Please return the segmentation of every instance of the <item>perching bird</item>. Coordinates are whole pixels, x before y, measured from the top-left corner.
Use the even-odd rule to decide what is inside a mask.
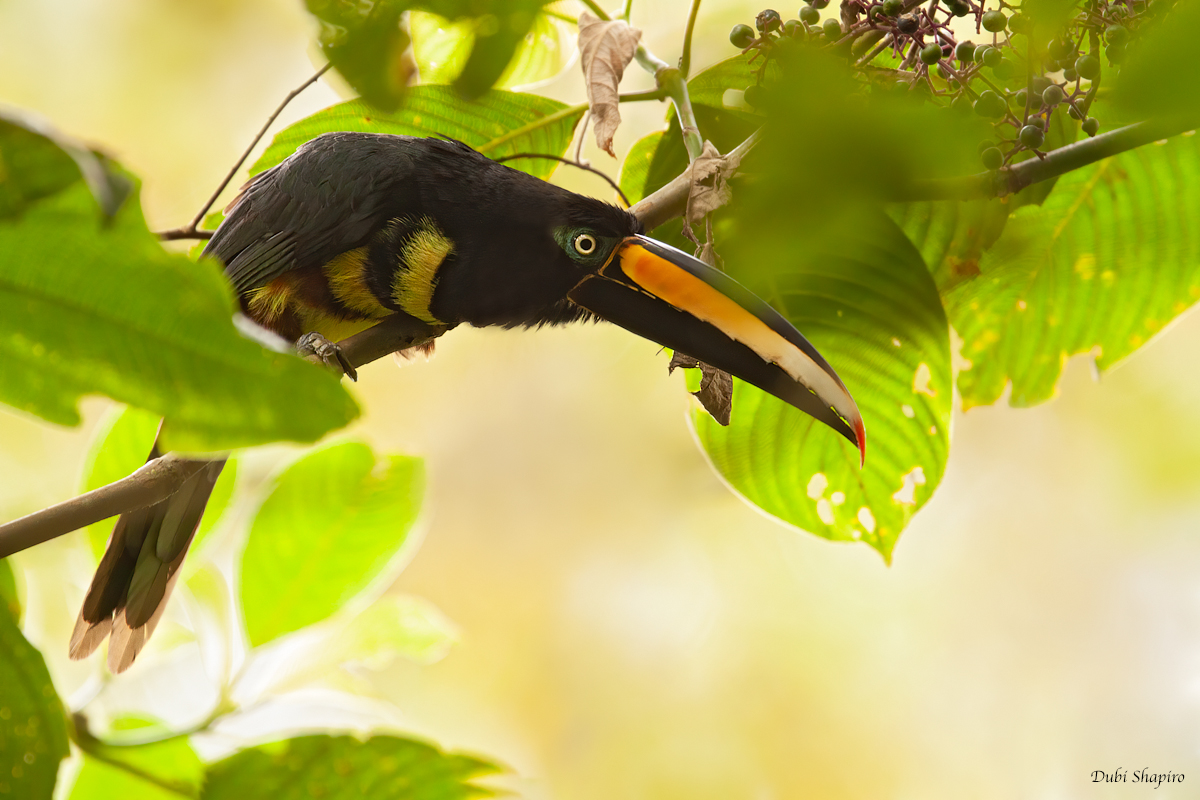
[[[784,400],[841,433],[865,454],[865,431],[856,404],[832,368],[784,317],[723,273],[678,250],[643,236],[640,221],[628,211],[563,189],[490,160],[461,143],[449,140],[355,133],[330,133],[308,142],[284,162],[252,179],[233,203],[204,253],[221,261],[248,317],[293,342],[311,332],[335,342],[395,314],[406,314],[430,324],[523,327],[599,318],[722,369]],[[121,516],[86,597],[70,645],[73,659],[89,656],[110,633],[109,666],[116,673],[130,666],[159,619],[223,462],[213,460],[167,500]]]

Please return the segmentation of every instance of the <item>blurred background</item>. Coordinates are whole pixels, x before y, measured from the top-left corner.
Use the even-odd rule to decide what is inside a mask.
[[[1200,319],[1189,313],[1120,367],[1096,381],[1084,356],[1068,363],[1058,399],[1036,409],[982,408],[956,417],[947,479],[902,537],[890,568],[867,546],[832,544],[763,517],[724,488],[692,440],[685,415],[690,400],[655,346],[609,326],[523,332],[457,330],[439,341],[435,359],[398,369],[389,359],[367,367],[355,389],[366,412],[351,432],[377,448],[425,457],[430,478],[422,545],[390,591],[426,597],[456,624],[460,641],[436,664],[399,663],[364,674],[365,688],[395,705],[396,714],[315,697],[310,711],[280,702],[209,739],[209,753],[287,726],[378,723],[502,761],[513,773],[495,782],[526,798],[747,798],[1121,798],[1148,795],[1152,786],[1092,783],[1095,769],[1183,773],[1188,781],[1158,788],[1157,798],[1195,797],[1200,777],[1200,399]],[[57,126],[105,149],[144,179],[143,202],[152,228],[188,221],[281,98],[314,71],[313,28],[299,0],[9,0],[0,3],[0,102],[37,111]],[[60,429],[0,408],[0,519],[12,518],[74,495],[89,438],[109,404],[93,399],[80,429]],[[96,692],[99,659],[74,665],[65,659],[67,638],[91,571],[84,543],[73,538],[22,555],[29,636],[45,653],[62,696],[79,703]],[[172,661],[148,659],[114,682],[115,698],[182,722],[202,714],[212,695],[197,688],[198,650],[185,646]],[[698,68],[733,54],[727,32],[762,9],[752,2],[704,0],[693,59]],[[677,59],[687,1],[634,0],[633,22],[645,30],[648,47],[669,62]],[[617,155],[665,120],[665,104],[623,106]],[[341,98],[324,82],[303,94],[280,119],[290,123]],[[247,459],[242,482],[252,487],[293,450],[279,446]],[[585,98],[577,64],[537,92],[573,103]],[[555,181],[609,199],[612,191],[597,180],[560,171]],[[652,78],[631,66],[623,90],[650,88]],[[583,153],[602,169],[617,167],[589,141]]]

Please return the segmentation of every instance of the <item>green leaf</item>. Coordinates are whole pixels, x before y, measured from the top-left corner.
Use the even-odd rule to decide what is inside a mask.
[[[1200,147],[1194,137],[1177,137],[1162,145],[1149,145],[1066,174],[1042,206],[1021,208],[1012,215],[1003,235],[980,261],[980,277],[954,288],[945,298],[951,322],[964,340],[962,354],[969,363],[957,376],[964,408],[996,402],[1011,381],[1011,405],[1029,406],[1051,398],[1066,357],[1098,348],[1097,366],[1107,368],[1133,352],[1200,297],[1200,241],[1192,234],[1200,207]]]
[[[242,560],[240,584],[247,633],[252,647],[261,645],[280,636],[327,618],[374,580],[385,574],[407,537],[420,508],[425,485],[422,460],[394,454],[377,459],[366,444],[347,442],[315,450],[284,470],[254,520]]]
[[[400,108],[395,113],[382,113],[358,101],[345,102],[323,110],[281,131],[249,172],[254,175],[281,162],[304,143],[324,133],[335,131],[352,131],[419,136],[443,135],[460,140],[492,158],[524,152],[560,155],[568,149],[574,129],[585,110],[535,95],[498,91],[489,91],[475,101],[465,101],[445,86],[417,86],[411,88]],[[543,179],[548,177],[557,164],[547,159],[517,159],[505,164]]]
[[[99,393],[168,417],[163,433],[165,449],[193,452],[219,450],[285,439],[310,442],[353,419],[359,410],[334,376],[291,355],[271,352],[239,335],[231,320],[235,307],[230,288],[211,261],[194,262],[165,251],[146,228],[136,201],[127,201],[109,225],[98,219],[88,190],[79,182],[58,194],[41,199],[18,219],[0,222],[0,347],[6,354],[5,379],[0,385],[0,401],[59,424],[78,425],[77,401],[85,394]]]
[[[491,12],[479,17],[474,31],[475,37],[474,45],[461,71],[454,82],[454,88],[464,97],[472,100],[479,97],[496,83],[507,69],[517,50],[533,27],[533,23],[545,0],[508,0],[502,4],[492,5]]]
[[[1139,27],[1129,46],[1125,61],[1116,77],[1113,102],[1121,111],[1138,119],[1179,114],[1194,116],[1200,113],[1200,64],[1194,56],[1194,38],[1196,30],[1200,28],[1200,2],[1179,2],[1169,9],[1160,9],[1158,14]]]
[[[19,623],[21,618],[21,609],[15,574],[8,559],[0,559],[0,615],[7,611],[13,620]]]
[[[307,800],[318,797],[322,800],[453,800],[494,796],[494,792],[473,782],[477,778],[500,771],[496,765],[474,757],[445,753],[430,745],[410,739],[377,735],[361,741],[349,736],[316,736],[301,737],[243,750],[209,767],[202,800],[242,800],[249,797],[268,797],[274,800]]]
[[[89,447],[80,487],[80,493],[91,491],[126,477],[145,463],[153,445],[161,419],[156,415],[136,408],[112,409],[100,424]],[[215,486],[190,549],[193,553],[198,551],[201,543],[213,529],[228,506],[236,483],[237,459],[230,459],[226,464]],[[103,554],[117,518],[110,518],[87,526],[87,536],[93,553],[98,558]]]
[[[1012,204],[996,198],[967,201],[927,201],[896,204],[889,207],[889,213],[919,250],[942,294],[962,282],[978,276],[983,252],[992,246],[1002,233],[1012,209]]]
[[[0,795],[27,800],[49,800],[52,796],[60,762],[69,754],[64,710],[51,682],[43,657],[22,635],[13,618],[5,610],[0,610],[0,754]]]
[[[331,651],[337,653],[340,660],[360,662],[376,669],[380,669],[399,655],[418,663],[431,664],[441,659],[457,639],[456,627],[432,603],[419,597],[396,595],[387,595],[374,603],[337,631],[328,646]]]
[[[730,90],[743,91],[749,86],[757,82],[756,72],[759,66],[758,62],[751,63],[751,54],[740,54],[713,65],[698,73],[688,81],[688,94],[693,105],[707,106],[717,110],[724,110],[742,117],[753,122],[757,117],[748,107],[732,108],[725,103],[726,93]],[[769,66],[767,75],[768,81],[777,77],[777,71]]]
[[[647,186],[651,180],[651,169],[665,133],[664,131],[656,131],[638,140],[629,151],[621,166],[619,185],[631,203],[636,203],[648,195]]]
[[[413,50],[422,84],[449,84],[460,74],[475,40],[475,23],[468,19],[453,21],[439,15],[420,11],[411,11],[409,17],[409,27],[413,42]],[[548,80],[558,74],[570,63],[575,43],[561,28],[561,23],[539,11],[529,32],[518,46],[512,60],[496,82],[496,88],[511,89]]]
[[[410,3],[393,0],[370,0],[348,3],[331,0],[306,0],[307,9],[320,21],[320,42],[325,55],[342,76],[367,103],[382,110],[393,111],[402,100],[412,73],[412,64],[404,56],[409,44],[409,37],[400,24],[400,15]]]
[[[797,224],[793,206],[748,193],[735,211],[739,236],[719,240],[730,273],[782,312],[833,365],[856,400],[866,424],[866,469],[859,470],[859,454],[849,442],[803,413],[738,380],[735,385],[731,426],[724,429],[699,409],[691,415],[699,439],[717,471],[747,500],[782,520],[829,539],[866,541],[888,560],[900,532],[941,481],[948,450],[952,389],[948,328],[936,289],[916,249],[882,213],[861,212],[848,220],[823,219],[820,227]]]
[[[90,743],[84,754],[84,764],[71,790],[70,800],[108,800],[112,798],[136,798],[140,800],[177,800],[181,796],[199,797],[205,768],[183,735],[145,745],[110,746],[95,742]]]
[[[100,209],[106,218],[111,218],[129,196],[134,184],[110,160],[72,140],[39,121],[12,110],[0,111],[0,218],[20,213],[32,201],[58,193],[82,177],[89,187]]]
[[[689,161],[678,119],[672,115],[666,132],[652,133],[635,143],[622,168],[620,184],[632,203],[661,188],[687,169]],[[694,110],[698,125],[706,137],[722,152],[728,152],[753,133],[758,124],[726,109],[697,105]]]

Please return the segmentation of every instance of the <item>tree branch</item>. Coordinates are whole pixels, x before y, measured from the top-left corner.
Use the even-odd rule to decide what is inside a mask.
[[[231,168],[221,183],[187,226],[168,230],[157,234],[161,240],[192,239],[204,239],[211,238],[212,233],[198,231],[198,227],[219,196],[223,192],[254,149],[280,114],[292,100],[316,81],[331,68],[332,64],[326,64],[300,86],[290,92],[270,116],[238,160]]]
[[[144,465],[126,478],[0,526],[0,559],[15,553],[99,521],[161,501],[175,492],[207,462],[189,459],[169,453]]]
[[[896,199],[905,201],[920,200],[965,200],[992,197],[1002,197],[1019,191],[1030,185],[1055,177],[1115,155],[1195,129],[1200,122],[1194,117],[1175,117],[1135,123],[1052,151],[1040,158],[1034,158],[995,172],[983,172],[957,178],[925,181],[913,185],[911,195]]]

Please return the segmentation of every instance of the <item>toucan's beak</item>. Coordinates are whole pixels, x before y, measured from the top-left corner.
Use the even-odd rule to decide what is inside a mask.
[[[787,402],[842,434],[860,450],[861,460],[865,462],[865,429],[857,406],[835,371],[806,339],[773,308],[724,273],[679,250],[643,236],[630,236],[620,243],[607,263],[568,292],[569,299],[600,317],[655,342],[688,355],[734,375]]]

